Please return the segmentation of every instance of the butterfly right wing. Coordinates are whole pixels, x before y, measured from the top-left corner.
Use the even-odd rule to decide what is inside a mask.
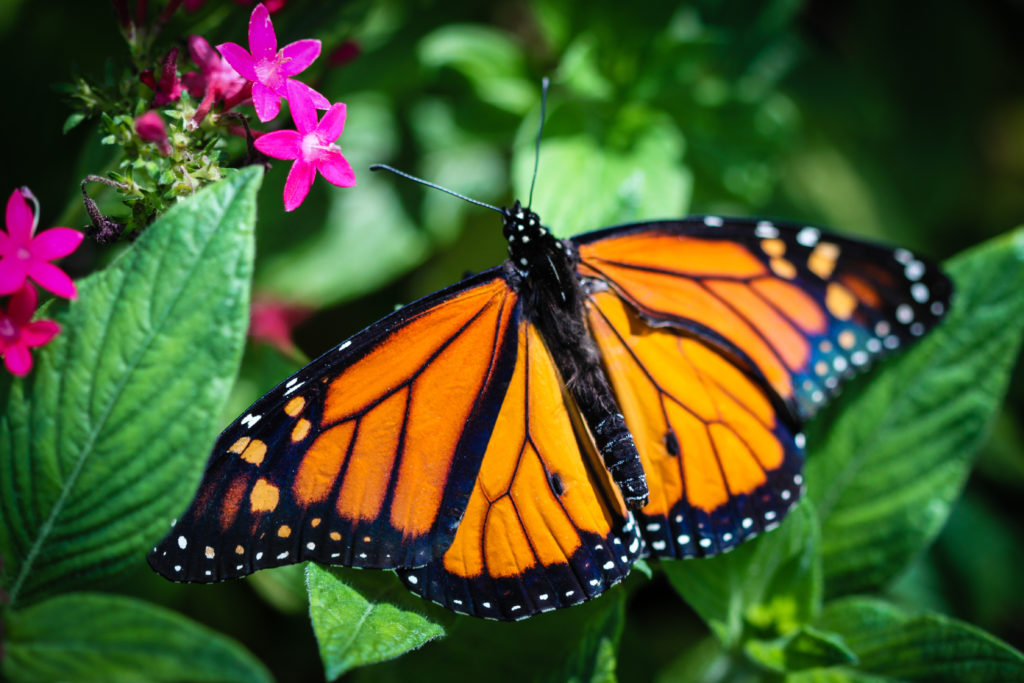
[[[208,582],[245,575],[262,568],[310,560],[361,567],[387,568],[421,565],[442,554],[451,543],[465,509],[516,361],[518,300],[499,269],[492,269],[402,308],[317,359],[263,397],[219,436],[194,502],[148,559],[153,568],[171,580]]]

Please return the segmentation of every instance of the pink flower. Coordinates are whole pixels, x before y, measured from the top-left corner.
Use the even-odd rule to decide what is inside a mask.
[[[283,130],[267,133],[256,140],[254,144],[257,149],[270,157],[295,161],[286,180],[284,191],[284,204],[286,211],[291,211],[298,207],[305,199],[318,171],[329,182],[342,187],[355,185],[354,171],[334,142],[343,131],[347,106],[343,103],[334,104],[318,123],[316,110],[305,88],[293,81],[288,84],[288,96],[292,114],[297,130]]]
[[[235,43],[225,43],[216,47],[234,69],[245,78],[253,82],[252,91],[253,102],[259,119],[264,122],[272,120],[280,112],[280,97],[289,98],[287,83],[296,83],[307,91],[316,108],[327,109],[331,105],[323,95],[291,78],[306,69],[320,55],[321,45],[319,40],[307,39],[294,42],[278,51],[276,35],[266,7],[261,2],[252,12],[249,25],[249,42],[251,53]]]
[[[223,59],[209,44],[205,39],[197,35],[190,35],[188,41],[190,56],[201,71],[185,74],[183,81],[186,88],[193,97],[202,97],[194,118],[198,123],[203,120],[214,103],[224,99],[224,112],[252,97],[251,88],[248,82]]]
[[[75,285],[65,273],[49,261],[64,257],[76,249],[84,237],[83,233],[69,228],[59,227],[46,230],[33,237],[36,226],[36,218],[24,195],[32,196],[27,189],[15,190],[9,198],[6,209],[6,233],[0,230],[0,296],[20,290],[29,277],[44,288],[62,297],[73,299],[77,296]]]
[[[8,370],[14,375],[24,376],[32,369],[32,358],[28,348],[41,346],[47,343],[59,332],[60,328],[56,322],[49,320],[30,321],[37,307],[38,295],[34,287],[27,283],[15,292],[11,298],[6,313],[0,306],[0,353]]]
[[[141,81],[156,92],[153,102],[154,106],[163,106],[179,100],[181,96],[182,86],[181,81],[177,74],[177,60],[179,52],[178,47],[173,47],[161,63],[161,75],[159,80],[155,79],[152,70],[147,70],[141,73],[139,77]]]
[[[270,344],[286,355],[296,355],[297,348],[293,340],[293,330],[313,313],[312,308],[257,294],[254,298],[251,306],[249,336],[253,339]]]
[[[151,110],[138,117],[135,121],[135,128],[136,132],[143,141],[155,143],[160,154],[167,157],[171,152],[171,148],[166,127],[160,115],[154,110]]]

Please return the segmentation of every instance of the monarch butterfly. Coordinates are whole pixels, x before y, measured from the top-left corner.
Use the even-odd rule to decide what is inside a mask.
[[[512,621],[593,598],[624,578],[639,557],[684,558],[713,556],[776,526],[803,493],[804,423],[834,394],[843,380],[931,329],[948,308],[952,285],[934,264],[909,252],[828,234],[813,226],[708,215],[611,227],[565,239],[555,238],[530,208],[517,203],[501,211],[510,260],[399,309],[325,353],[259,399],[219,436],[193,503],[148,558],[154,570],[175,581],[212,582],[304,560],[396,571],[409,590],[463,614]]]

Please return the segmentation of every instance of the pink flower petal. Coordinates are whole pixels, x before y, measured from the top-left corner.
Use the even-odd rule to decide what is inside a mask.
[[[201,97],[206,90],[207,80],[206,76],[198,72],[191,72],[183,75],[182,82],[185,88],[192,97]]]
[[[0,295],[7,295],[17,291],[25,284],[28,273],[28,261],[13,257],[11,258],[0,258]]]
[[[329,100],[323,95],[314,89],[305,84],[301,84],[306,88],[309,94],[315,108],[319,110],[326,110],[330,108],[331,104]]]
[[[73,252],[83,240],[84,234],[74,229],[59,227],[46,230],[36,235],[32,242],[31,250],[33,258],[48,261],[64,257]]]
[[[292,43],[286,46],[280,52],[285,59],[280,70],[287,76],[294,76],[307,68],[317,59],[321,51],[321,41],[314,39],[304,39]]]
[[[16,189],[9,198],[6,209],[6,225],[8,234],[17,245],[25,245],[31,240],[34,218],[32,209],[20,191]]]
[[[289,173],[285,184],[283,196],[285,211],[291,211],[298,207],[305,199],[315,178],[316,171],[313,164],[300,160],[296,160]]]
[[[77,290],[71,278],[58,267],[50,263],[37,261],[30,264],[29,269],[29,277],[45,289],[64,298],[73,299],[77,298]]]
[[[255,140],[254,145],[259,151],[271,157],[279,159],[297,159],[300,154],[302,136],[296,130],[281,130],[268,133]]]
[[[9,251],[14,248],[14,243],[7,233],[0,229],[0,258]]]
[[[347,109],[345,103],[337,103],[330,108],[324,115],[316,129],[318,137],[325,143],[331,143],[337,140],[343,132]]]
[[[19,344],[10,347],[4,351],[4,361],[7,368],[13,375],[20,376],[25,376],[31,371],[32,365],[32,359],[27,347]]]
[[[249,29],[249,46],[254,60],[267,59],[273,59],[277,52],[277,44],[276,35],[267,8],[261,3],[254,8],[250,18]]]
[[[331,150],[319,158],[316,164],[317,169],[326,180],[335,185],[345,187],[354,186],[356,183],[355,175],[351,166],[339,150]]]
[[[27,347],[36,347],[44,345],[60,332],[60,328],[59,324],[51,320],[41,320],[30,323],[21,330],[20,341]]]
[[[252,89],[252,96],[257,115],[261,122],[266,122],[275,118],[278,114],[280,110],[280,96],[259,82],[254,82]]]
[[[209,71],[219,66],[220,57],[208,42],[201,36],[193,34],[188,37],[188,46],[190,56],[195,64],[203,71]]]
[[[18,290],[11,296],[8,308],[8,316],[12,323],[18,328],[22,328],[28,324],[36,310],[38,301],[38,294],[33,286],[26,282],[23,287]]]
[[[289,78],[286,84],[289,103],[292,117],[299,132],[304,135],[317,129],[318,118],[310,94],[310,88],[299,82]]]
[[[256,81],[255,62],[252,56],[246,50],[236,43],[227,42],[217,46],[217,49],[230,66],[243,77],[250,81]]]

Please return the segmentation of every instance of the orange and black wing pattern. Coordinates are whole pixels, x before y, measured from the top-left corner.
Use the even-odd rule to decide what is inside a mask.
[[[818,228],[767,221],[707,216],[610,228],[573,238],[580,252],[580,275],[601,281],[634,306],[648,325],[671,327],[706,340],[743,367],[762,376],[799,420],[809,419],[836,392],[844,379],[869,366],[875,359],[914,340],[932,328],[948,308],[952,285],[936,266],[906,250],[889,248],[828,234]]]
[[[653,555],[678,558],[711,555],[723,552],[760,532],[774,528],[802,494],[802,438],[776,410],[769,388],[702,340],[666,327],[652,327],[618,296],[607,290],[594,292],[588,300],[588,322],[627,425],[633,436],[647,479],[650,500],[636,515],[648,547]]]
[[[155,570],[172,580],[206,582],[241,576],[263,568],[309,560],[360,567],[388,568],[423,565],[441,556],[451,544],[477,482],[477,475],[512,377],[520,344],[517,297],[497,268],[413,303],[338,345],[268,393],[220,435],[193,503],[148,558]]]
[[[452,543],[443,556],[422,568],[398,570],[409,589],[454,611],[492,619],[515,620],[592,599],[626,576],[633,562],[644,550],[640,534],[619,493],[600,460],[550,354],[534,325],[526,322],[519,324],[517,361],[464,516]]]

